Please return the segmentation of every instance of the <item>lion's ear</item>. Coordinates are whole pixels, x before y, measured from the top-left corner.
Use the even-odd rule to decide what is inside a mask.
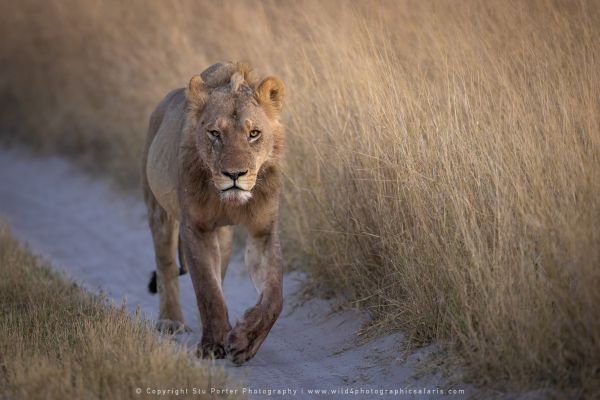
[[[259,85],[255,92],[255,96],[259,102],[267,111],[270,117],[277,118],[281,111],[283,104],[283,100],[285,92],[285,86],[282,80],[276,77],[267,77]]]
[[[205,104],[208,96],[205,89],[205,85],[203,80],[200,75],[194,75],[191,79],[186,90],[186,97],[191,104],[198,108],[202,108]]]

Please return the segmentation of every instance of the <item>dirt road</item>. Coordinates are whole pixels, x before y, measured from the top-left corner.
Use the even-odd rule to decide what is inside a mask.
[[[145,219],[145,210],[139,198],[114,191],[107,182],[89,177],[67,161],[54,157],[36,158],[22,151],[0,150],[0,216],[9,222],[15,235],[69,274],[74,279],[92,290],[102,290],[118,302],[126,301],[131,311],[138,307],[152,319],[157,318],[158,298],[149,294],[146,287],[150,273],[154,268],[151,240]],[[353,341],[357,330],[367,317],[358,311],[331,312],[331,302],[314,299],[299,305],[293,295],[301,283],[302,274],[287,274],[284,281],[286,301],[283,313],[255,358],[240,368],[226,361],[218,361],[231,373],[245,381],[248,388],[261,390],[276,389],[290,389],[292,394],[268,396],[268,391],[253,398],[403,398],[407,395],[381,396],[375,393],[361,395],[332,393],[331,390],[351,390],[427,388],[432,390],[445,387],[439,376],[414,377],[415,367],[428,350],[420,350],[404,360],[397,359],[403,336],[397,334],[381,338],[361,346],[354,346]],[[256,301],[256,293],[243,265],[241,252],[238,248],[225,281],[224,288],[232,322]],[[178,338],[193,350],[199,338],[199,319],[190,279],[187,274],[181,278],[181,300],[186,321],[195,331]],[[309,394],[312,389],[327,390],[325,395]],[[420,399],[439,398],[439,395],[420,395]]]

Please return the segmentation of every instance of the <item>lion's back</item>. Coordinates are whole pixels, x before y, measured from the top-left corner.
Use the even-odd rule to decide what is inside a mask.
[[[151,116],[144,151],[144,159],[143,172],[146,184],[144,188],[146,196],[153,195],[156,200],[168,213],[177,218],[179,213],[177,203],[178,165],[178,151],[180,147],[184,116],[186,98],[184,89],[176,89],[169,93],[159,104]]]

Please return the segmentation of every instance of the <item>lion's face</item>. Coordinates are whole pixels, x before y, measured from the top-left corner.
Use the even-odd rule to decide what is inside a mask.
[[[222,201],[234,205],[245,204],[252,196],[252,191],[256,184],[259,172],[264,163],[273,157],[278,156],[278,135],[281,135],[278,117],[278,109],[274,110],[273,101],[280,109],[283,87],[278,78],[268,78],[255,90],[245,83],[241,75],[237,74],[231,78],[230,84],[214,89],[204,98],[205,104],[198,117],[195,132],[197,149],[201,159],[210,170],[215,188],[219,193]]]
[[[273,147],[273,130],[271,122],[252,94],[240,93],[236,96],[230,93],[216,91],[210,96],[206,106],[200,117],[197,132],[198,149],[202,159],[211,170],[213,183],[224,201],[235,203],[245,203],[252,195],[252,190],[256,183],[257,174],[264,162],[268,159]]]

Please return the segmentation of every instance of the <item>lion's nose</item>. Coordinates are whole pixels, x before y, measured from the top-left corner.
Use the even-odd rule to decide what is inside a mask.
[[[235,181],[236,180],[241,176],[242,176],[248,173],[248,170],[244,171],[222,171],[222,174],[226,176]]]

